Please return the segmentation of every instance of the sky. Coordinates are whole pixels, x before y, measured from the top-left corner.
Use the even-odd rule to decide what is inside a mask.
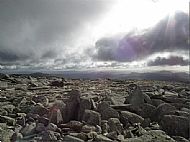
[[[183,71],[188,72],[189,58],[189,1],[187,0],[97,0],[0,0],[0,69],[30,69],[65,70],[69,69],[74,70],[134,70],[164,70]]]

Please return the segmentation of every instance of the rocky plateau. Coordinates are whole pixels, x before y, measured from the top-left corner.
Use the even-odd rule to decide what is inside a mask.
[[[190,85],[185,83],[179,82],[154,81],[142,80],[128,80],[106,79],[69,79],[52,76],[41,76],[19,75],[14,75],[0,74],[0,141],[5,142],[65,142],[190,142]]]

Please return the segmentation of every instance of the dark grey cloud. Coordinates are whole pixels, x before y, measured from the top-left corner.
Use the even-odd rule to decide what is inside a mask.
[[[116,55],[114,54],[117,53],[116,50],[118,46],[118,41],[113,38],[103,38],[96,42],[97,54],[96,56],[95,54],[95,58],[99,58],[97,59],[105,61],[110,61],[114,59],[115,59]]]
[[[176,65],[185,66],[189,65],[189,63],[188,59],[184,59],[183,57],[175,56],[171,56],[167,58],[165,58],[157,57],[155,60],[148,62],[148,66],[166,66],[164,65],[172,66]]]
[[[96,43],[96,48],[97,52],[94,54],[93,58],[98,60],[105,61],[111,61],[128,62],[138,60],[140,60],[154,53],[159,52],[169,51],[184,50],[188,50],[189,48],[188,42],[189,22],[189,15],[185,13],[181,12],[177,11],[174,16],[170,16],[172,15],[166,17],[153,27],[151,29],[147,29],[142,33],[132,32],[127,34],[124,38],[120,39],[110,38],[105,38],[99,39]]]
[[[34,60],[44,58],[54,58],[60,54],[64,54],[66,51],[65,47],[70,40],[75,37],[76,33],[83,29],[86,22],[91,22],[107,10],[112,3],[112,0],[109,3],[105,0],[0,0],[0,63],[7,62],[12,62],[20,60],[28,60],[26,59]],[[56,41],[62,41],[63,46],[56,46]]]

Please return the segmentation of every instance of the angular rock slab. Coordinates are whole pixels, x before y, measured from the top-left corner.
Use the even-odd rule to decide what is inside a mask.
[[[173,111],[177,109],[173,106],[167,103],[163,103],[161,104],[156,108],[155,112],[152,117],[152,119],[158,122],[160,122],[160,121],[164,115],[168,114]]]
[[[127,121],[132,124],[137,123],[142,123],[144,120],[145,119],[140,116],[134,113],[132,113],[128,111],[121,111],[121,113],[120,118],[122,122],[123,119],[124,122],[128,122]]]
[[[69,122],[71,120],[77,120],[78,118],[78,114],[80,103],[80,92],[77,90],[73,90],[68,94],[70,97],[68,101],[67,99],[65,111],[65,116],[63,116],[65,119],[64,118],[65,122]]]
[[[108,120],[110,118],[119,118],[119,113],[114,109],[110,107],[108,103],[104,102],[101,103],[97,105],[99,106],[97,107],[98,111],[101,115],[101,119],[104,120]]]
[[[189,137],[190,131],[190,120],[188,118],[180,116],[172,115],[164,115],[160,123],[161,126],[164,131],[170,135],[175,136],[181,136],[187,138],[189,138],[190,136]]]
[[[83,116],[84,113],[86,109],[90,110],[92,107],[92,103],[90,99],[91,98],[86,97],[82,97],[81,99],[80,97],[80,102],[78,116],[78,120],[82,120]]]
[[[141,136],[137,138],[129,138],[124,140],[123,142],[175,142],[175,140],[170,137],[169,136],[165,134],[166,133],[160,130],[151,130],[149,131],[148,131],[144,134]]]
[[[97,126],[95,125],[100,125],[101,123],[101,115],[99,113],[92,110],[85,110],[83,117],[83,119],[81,119],[87,123],[87,124]]]
[[[123,130],[123,125],[122,124],[118,118],[110,118],[108,121],[109,128],[109,132],[111,132],[115,131],[119,134],[122,134],[124,129]]]
[[[141,90],[140,87],[134,84],[135,86],[135,90],[131,92],[130,93],[128,97],[125,99],[127,99],[125,103],[127,103],[137,106],[145,104],[144,103],[144,99],[145,99],[144,95]]]

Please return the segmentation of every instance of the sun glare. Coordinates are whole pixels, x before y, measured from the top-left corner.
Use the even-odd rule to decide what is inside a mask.
[[[156,1],[150,0],[132,0],[134,1],[128,0],[118,0],[116,4],[114,4],[113,8],[104,16],[102,18],[96,25],[96,26],[92,32],[94,36],[98,38],[104,36],[109,36],[118,34],[125,33],[132,30],[139,30],[148,28],[152,26],[158,22],[160,20],[165,17],[165,16],[174,14],[175,11],[180,11],[187,12],[188,10],[188,0],[154,0]]]

